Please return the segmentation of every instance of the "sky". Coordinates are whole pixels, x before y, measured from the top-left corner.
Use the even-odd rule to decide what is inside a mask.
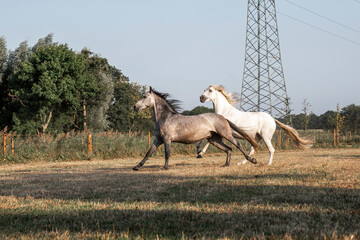
[[[66,43],[76,52],[85,47],[107,59],[110,64],[118,68],[133,82],[152,87],[161,92],[169,93],[172,98],[182,101],[182,110],[190,110],[197,106],[213,107],[210,103],[200,104],[199,97],[210,84],[224,85],[229,92],[241,92],[245,52],[247,1],[243,0],[108,0],[101,1],[88,0],[0,0],[1,7],[0,22],[0,35],[5,37],[8,49],[13,50],[23,41],[27,40],[31,47],[40,39],[53,32],[55,42]],[[341,108],[351,104],[360,105],[360,0],[301,0],[277,0],[276,5],[281,54],[287,91],[291,101],[291,109],[297,114],[302,112],[302,103],[306,98],[312,112],[319,115],[329,110],[335,111],[337,103]],[[327,17],[331,22],[318,15]]]

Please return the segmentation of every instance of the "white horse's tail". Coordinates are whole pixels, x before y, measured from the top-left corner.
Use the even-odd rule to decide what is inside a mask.
[[[287,125],[286,125],[275,119],[274,119],[276,123],[277,124],[289,135],[294,142],[296,146],[300,149],[309,149],[312,145],[312,141],[300,138],[300,137],[297,131],[293,128]]]

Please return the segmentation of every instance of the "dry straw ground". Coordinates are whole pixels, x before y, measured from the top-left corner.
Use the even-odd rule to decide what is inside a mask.
[[[163,159],[159,157],[150,159],[138,173],[130,170],[140,159],[95,160],[74,162],[3,165],[0,169],[0,239],[14,238],[31,239],[152,239],[160,238],[171,239],[249,239],[360,239],[360,149],[316,149],[304,151],[280,151],[276,153],[273,166],[266,166],[268,156],[266,152],[261,152],[256,156],[260,163],[256,165],[249,164],[241,166],[235,164],[243,159],[238,153],[233,155],[231,166],[226,168],[219,166],[225,163],[225,154],[213,154],[199,160],[192,156],[175,156],[170,158],[170,167],[168,171],[162,170]]]

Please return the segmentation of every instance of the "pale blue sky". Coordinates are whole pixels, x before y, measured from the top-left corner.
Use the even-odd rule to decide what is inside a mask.
[[[120,69],[133,81],[143,85],[152,86],[159,91],[171,93],[172,97],[183,101],[183,110],[189,110],[199,105],[211,107],[210,103],[200,104],[199,97],[209,84],[222,84],[230,91],[241,92],[241,87],[244,59],[247,0],[106,0],[102,1],[84,0],[0,0],[1,7],[0,22],[0,36],[6,37],[8,49],[14,50],[22,41],[27,40],[31,46],[39,39],[50,33],[54,33],[54,41],[67,44],[77,52],[86,47],[108,59],[110,63]],[[281,52],[288,94],[292,103],[291,108],[297,113],[301,112],[301,103],[306,97],[311,106],[310,110],[319,115],[328,110],[335,110],[338,102],[341,108],[352,103],[360,105],[360,33],[339,26],[291,4],[285,0],[277,0],[277,4]],[[360,0],[320,0],[316,1],[306,0],[301,1],[291,0],[299,5],[360,31]],[[356,42],[355,44],[315,29],[292,19],[280,13],[285,14]]]

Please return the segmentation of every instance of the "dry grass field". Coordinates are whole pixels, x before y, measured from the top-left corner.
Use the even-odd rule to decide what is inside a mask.
[[[102,160],[4,165],[0,169],[0,239],[179,239],[360,239],[360,149],[315,149],[304,151],[276,151],[273,166],[266,166],[268,156],[266,152],[257,153],[259,164],[235,165],[243,159],[239,153],[233,154],[231,167],[219,167],[225,163],[225,154],[205,155],[204,159],[197,159],[193,156],[171,156],[170,161],[170,169],[166,171],[162,169],[164,162],[162,157],[150,158],[143,168],[136,173],[131,168],[142,159],[128,159]]]

